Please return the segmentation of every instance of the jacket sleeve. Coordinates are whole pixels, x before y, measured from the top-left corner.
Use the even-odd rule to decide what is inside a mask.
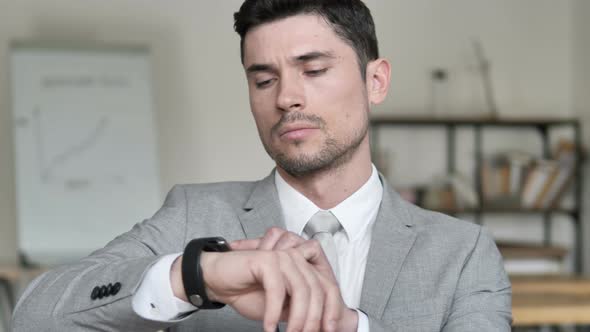
[[[481,227],[478,239],[474,247],[465,262],[457,283],[452,303],[446,320],[441,328],[441,332],[489,332],[510,332],[512,319],[511,310],[511,284],[505,271],[501,256],[491,235]],[[386,324],[377,318],[369,316],[369,327],[371,332],[416,331],[421,330],[419,326],[402,326],[395,324]]]
[[[510,331],[512,319],[511,308],[511,285],[504,268],[503,260],[491,235],[481,227],[479,238],[471,254],[465,263],[456,288],[450,314],[442,331],[446,332],[455,331]]]
[[[186,194],[182,186],[175,186],[168,194],[162,208],[151,218],[135,225],[130,231],[119,236],[102,248],[76,263],[57,268],[45,273],[33,281],[27,288],[18,302],[12,318],[13,331],[71,331],[75,330],[126,331],[153,331],[165,328],[172,323],[160,323],[146,320],[137,315],[133,310],[131,300],[146,271],[165,254],[183,251],[187,218],[187,203]],[[108,296],[93,299],[91,295],[94,289],[102,286],[110,291]]]

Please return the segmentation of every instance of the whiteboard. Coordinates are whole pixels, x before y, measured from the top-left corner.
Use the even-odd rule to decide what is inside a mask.
[[[135,223],[152,214],[161,205],[152,94],[149,50],[144,48],[63,47],[16,43],[11,46],[10,58],[15,164],[19,249],[33,262],[51,265],[63,263],[80,258],[103,246],[117,235],[129,230]]]

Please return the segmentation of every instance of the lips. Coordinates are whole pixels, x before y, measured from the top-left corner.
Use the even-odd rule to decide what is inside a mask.
[[[319,128],[315,126],[308,124],[289,124],[291,125],[286,125],[281,128],[278,133],[281,138],[294,139],[300,139],[306,136]]]

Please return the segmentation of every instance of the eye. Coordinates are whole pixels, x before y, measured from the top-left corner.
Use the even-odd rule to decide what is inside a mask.
[[[270,79],[262,81],[258,82],[255,82],[256,87],[259,88],[263,88],[268,86],[272,83],[274,79]]]
[[[322,68],[324,69],[312,70],[305,71],[305,74],[309,76],[316,77],[314,76],[319,76],[325,73],[328,69],[329,68]]]

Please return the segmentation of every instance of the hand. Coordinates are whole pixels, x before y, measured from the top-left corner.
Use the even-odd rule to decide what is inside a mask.
[[[336,323],[339,319],[339,298],[329,294],[336,294],[333,290],[326,295],[324,281],[309,262],[317,255],[318,248],[308,245],[281,251],[251,250],[241,250],[222,253],[204,252],[201,256],[201,263],[208,297],[213,301],[229,304],[244,317],[255,320],[263,320],[265,331],[274,332],[279,320],[286,320],[288,324],[288,331],[317,331],[321,328],[326,331],[337,331]],[[171,271],[171,278],[174,295],[186,301],[180,270],[182,255],[173,264]],[[330,318],[323,322],[323,316]]]
[[[284,250],[292,248],[297,248],[306,242],[305,239],[296,234],[277,227],[273,227],[268,229],[263,237],[255,239],[248,239],[238,240],[230,243],[231,250]],[[319,272],[334,283],[337,284],[337,280],[327,258],[324,253],[318,241],[312,240],[313,244],[310,244],[315,247],[309,254],[312,255],[310,262]]]
[[[319,273],[326,296],[336,299],[336,304],[338,313],[334,317],[326,312],[323,318],[323,326],[326,326],[328,321],[335,320],[338,331],[356,331],[358,326],[358,312],[347,307],[342,298],[336,278],[326,257],[318,241],[312,240],[307,241],[293,232],[289,232],[280,228],[274,227],[267,231],[263,237],[258,239],[245,239],[232,242],[230,245],[233,250],[285,250],[293,248],[297,248],[305,251],[309,261],[315,269],[315,272]]]

